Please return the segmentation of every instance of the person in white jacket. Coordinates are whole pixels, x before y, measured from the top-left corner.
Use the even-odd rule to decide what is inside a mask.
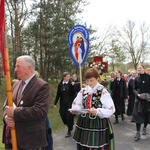
[[[98,79],[99,81],[99,73],[97,69],[93,68],[88,68],[84,75],[86,82],[87,86],[81,89],[81,90],[77,95],[72,104],[72,108],[70,110],[71,113],[75,114],[79,114],[79,117],[77,122],[76,125],[73,138],[77,144],[77,150],[92,150],[90,149],[99,150],[115,150],[114,141],[114,136],[112,126],[110,121],[109,118],[115,111],[115,109],[114,104],[109,92],[106,89],[103,85],[99,84]]]

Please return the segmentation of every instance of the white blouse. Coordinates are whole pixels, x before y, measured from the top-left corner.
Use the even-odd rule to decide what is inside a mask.
[[[75,110],[79,110],[84,109],[83,102],[82,104],[83,96],[83,90],[84,92],[85,93],[92,94],[97,92],[97,90],[102,90],[102,93],[100,99],[102,106],[103,107],[95,109],[97,110],[97,111],[96,115],[101,118],[109,118],[115,111],[115,107],[112,99],[109,92],[104,88],[105,87],[100,84],[98,82],[94,88],[91,88],[91,87],[87,85],[86,87],[82,88],[80,92],[77,95],[72,104],[72,108],[70,109]]]

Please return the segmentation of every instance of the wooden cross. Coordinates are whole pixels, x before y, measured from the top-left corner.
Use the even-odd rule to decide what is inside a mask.
[[[103,56],[94,56],[93,61],[94,62],[89,62],[89,67],[97,67],[101,74],[106,73],[108,70],[108,62],[103,61]]]

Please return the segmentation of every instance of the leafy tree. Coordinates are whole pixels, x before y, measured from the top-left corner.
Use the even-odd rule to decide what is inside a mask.
[[[23,50],[22,49],[22,43],[21,34],[23,27],[24,26],[26,21],[29,16],[28,8],[27,8],[26,4],[26,0],[6,0],[7,9],[6,13],[7,12],[6,20],[7,24],[7,30],[10,31],[8,35],[9,45],[10,56],[12,63],[11,62],[12,73],[14,72],[13,69],[15,64],[15,60],[17,56],[21,55]]]
[[[44,80],[48,80],[49,77],[54,78],[58,77],[60,79],[62,72],[70,70],[73,72],[76,70],[72,61],[70,58],[69,54],[69,50],[68,39],[67,37],[70,30],[77,22],[78,20],[74,19],[76,14],[82,12],[79,8],[80,3],[85,3],[84,1],[78,0],[53,0],[55,1],[49,0],[40,0],[40,2],[33,5],[32,8],[32,13],[34,17],[34,21],[31,21],[27,27],[25,28],[23,36],[24,36],[24,48],[28,54],[29,54],[33,55],[36,61],[37,66],[37,70],[39,71],[41,75]],[[29,38],[30,40],[31,41],[27,42]],[[92,28],[91,31],[92,33]]]

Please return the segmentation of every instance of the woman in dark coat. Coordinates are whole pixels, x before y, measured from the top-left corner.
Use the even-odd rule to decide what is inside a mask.
[[[113,99],[115,106],[116,111],[115,112],[115,119],[116,119],[114,123],[115,124],[119,123],[118,119],[118,115],[121,115],[122,119],[122,121],[124,120],[125,108],[125,99],[127,99],[127,88],[125,79],[122,76],[122,74],[120,70],[117,70],[115,71],[116,77],[114,81],[114,85],[112,93],[113,97]]]
[[[150,104],[147,100],[140,97],[143,93],[148,93],[149,95],[150,91],[150,75],[145,73],[145,70],[143,65],[139,64],[137,69],[138,73],[138,75],[135,79],[134,85],[135,101],[134,108],[133,112],[132,121],[136,123],[136,128],[137,132],[135,138],[134,136],[135,140],[136,141],[140,139],[140,134],[141,124],[144,123],[143,131],[143,135],[147,134],[146,129],[149,119],[150,115],[149,114],[149,104]]]
[[[129,98],[128,101],[127,114],[128,116],[132,116],[134,106],[135,98],[134,89],[133,88],[135,79],[137,75],[137,74],[136,70],[132,70],[130,80],[129,78],[128,87],[128,94]]]
[[[66,138],[71,136],[71,132],[73,129],[74,119],[74,115],[69,112],[68,109],[70,109],[74,98],[74,88],[72,84],[71,83],[70,78],[70,74],[68,72],[64,72],[62,78],[61,82],[58,85],[57,93],[56,96],[54,104],[54,108],[56,108],[56,103],[57,105],[59,98],[60,100],[60,107],[59,112],[62,120],[65,125],[67,125],[68,129],[68,131],[65,137],[66,137]]]

